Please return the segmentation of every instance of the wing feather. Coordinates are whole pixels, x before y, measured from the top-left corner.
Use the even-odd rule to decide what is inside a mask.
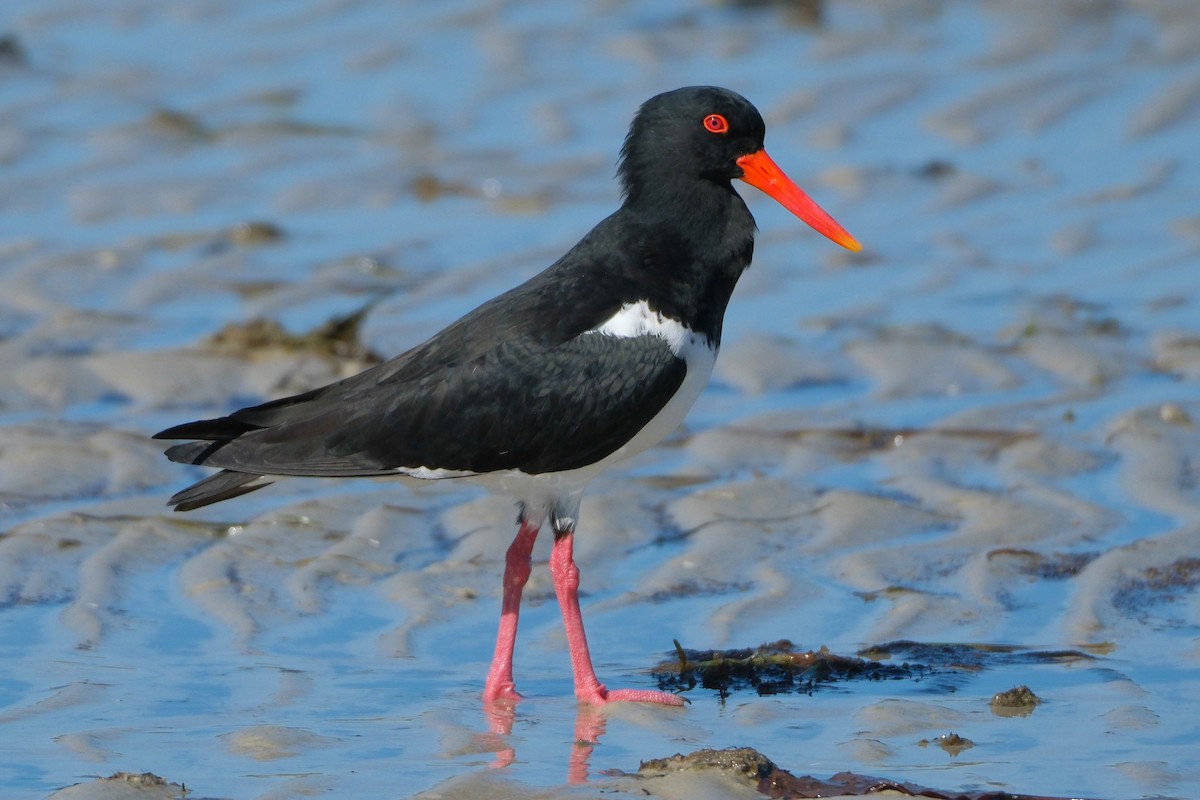
[[[626,338],[586,334],[550,348],[531,341],[501,343],[472,361],[446,367],[407,380],[401,371],[380,382],[336,384],[314,393],[236,412],[227,418],[182,426],[162,434],[193,430],[222,434],[212,444],[177,445],[167,452],[173,460],[265,475],[347,476],[388,474],[408,467],[477,472],[511,469],[540,473],[572,469],[595,462],[625,444],[662,409],[684,380],[687,364],[656,336]]]

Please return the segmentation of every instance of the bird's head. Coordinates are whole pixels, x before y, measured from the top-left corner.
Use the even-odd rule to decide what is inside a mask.
[[[643,104],[634,118],[622,150],[619,172],[627,200],[656,195],[663,186],[684,185],[690,181],[710,181],[728,186],[730,180],[739,179],[762,190],[821,234],[850,250],[861,250],[861,245],[785,175],[764,150],[765,125],[759,111],[741,95],[719,87],[686,87],[655,96]]]

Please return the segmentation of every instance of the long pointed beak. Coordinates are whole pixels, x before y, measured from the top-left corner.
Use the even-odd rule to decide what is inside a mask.
[[[764,149],[738,158],[736,162],[743,170],[742,180],[766,193],[818,232],[840,245],[852,251],[860,251],[863,247],[848,232],[787,177],[768,155]]]

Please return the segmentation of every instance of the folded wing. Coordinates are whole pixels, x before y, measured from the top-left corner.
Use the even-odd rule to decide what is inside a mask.
[[[436,365],[415,362],[407,370],[403,357],[331,386],[234,412],[227,417],[184,424],[157,434],[156,438],[201,440],[169,447],[166,454],[174,461],[217,467],[225,470],[178,493],[170,502],[183,511],[266,486],[262,476],[363,476],[443,470],[456,475],[514,469],[533,474],[574,469],[598,461],[626,443],[664,407],[683,381],[687,366],[660,337],[648,336],[624,338],[588,333],[552,346],[523,338],[500,343],[468,360]]]

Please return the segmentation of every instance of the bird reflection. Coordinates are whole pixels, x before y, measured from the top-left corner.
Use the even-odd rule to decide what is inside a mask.
[[[567,759],[567,782],[571,784],[582,784],[587,782],[589,775],[590,756],[606,730],[606,717],[601,707],[581,702],[577,707],[574,729],[574,737]],[[496,737],[498,746],[495,751],[495,757],[489,766],[493,768],[506,768],[516,760],[516,752],[510,741],[517,708],[510,700],[483,704],[484,717],[490,733]]]

